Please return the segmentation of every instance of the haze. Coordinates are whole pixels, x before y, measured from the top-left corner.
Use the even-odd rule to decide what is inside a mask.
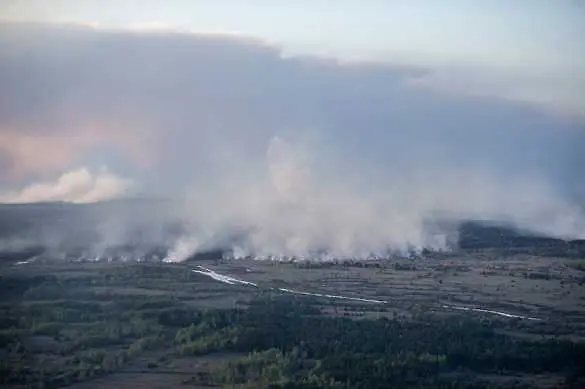
[[[164,197],[178,200],[168,211],[188,221],[188,231],[176,244],[175,256],[180,259],[226,238],[241,255],[309,255],[359,256],[416,248],[447,249],[457,236],[437,224],[439,220],[472,218],[503,221],[542,234],[565,238],[585,238],[585,48],[585,8],[579,1],[481,2],[381,1],[297,2],[287,5],[274,2],[200,1],[196,2],[56,1],[3,1],[0,14],[0,201],[10,203],[57,201],[84,203],[128,197]],[[103,215],[115,221],[118,215]]]

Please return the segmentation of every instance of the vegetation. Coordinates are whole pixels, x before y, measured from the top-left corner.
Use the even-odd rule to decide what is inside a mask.
[[[518,338],[503,334],[497,321],[482,321],[459,315],[444,317],[422,314],[409,318],[381,316],[376,319],[356,319],[326,315],[318,301],[307,297],[297,298],[266,292],[260,293],[245,307],[240,305],[229,309],[206,309],[196,306],[173,294],[117,294],[98,292],[86,285],[99,286],[140,285],[146,290],[154,285],[163,289],[174,282],[193,282],[190,272],[180,268],[137,264],[130,266],[112,266],[100,271],[69,277],[16,274],[0,278],[0,290],[5,298],[0,306],[0,384],[39,388],[55,388],[121,371],[140,358],[149,357],[148,370],[164,369],[169,360],[214,355],[231,355],[204,369],[193,370],[184,383],[185,387],[202,385],[249,388],[492,388],[503,386],[489,377],[518,377],[517,382],[507,381],[506,386],[531,387],[522,377],[540,375],[557,376],[565,387],[583,387],[585,372],[585,344],[565,340]]]
[[[580,262],[576,262],[572,263],[572,267],[576,269],[581,271],[585,271],[585,261],[578,261]]]

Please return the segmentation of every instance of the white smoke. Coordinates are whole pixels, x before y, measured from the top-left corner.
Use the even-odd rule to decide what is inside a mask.
[[[176,243],[173,249],[163,261],[173,263],[176,262],[181,262],[194,253],[198,251],[199,245],[197,239],[193,237],[189,239],[179,239]]]
[[[86,168],[80,168],[65,173],[52,182],[46,182],[34,183],[25,187],[19,191],[0,195],[0,203],[22,203],[55,202],[59,201],[82,204],[110,200],[122,196],[132,189],[133,185],[132,181],[120,177],[109,172],[104,168],[97,172],[92,172]]]
[[[196,188],[187,200],[187,213],[193,223],[190,235],[181,237],[173,253],[173,261],[181,261],[198,250],[218,246],[231,248],[237,256],[272,257],[295,257],[362,258],[385,255],[390,251],[420,250],[424,248],[446,250],[458,239],[454,230],[440,228],[432,222],[442,218],[464,219],[468,218],[506,221],[524,229],[565,238],[585,238],[585,220],[580,210],[558,197],[551,186],[535,177],[517,177],[506,181],[476,169],[428,168],[405,167],[372,173],[357,165],[351,165],[339,157],[330,158],[332,153],[308,153],[315,149],[276,137],[271,140],[266,153],[265,163],[259,167],[242,161],[208,185]]]

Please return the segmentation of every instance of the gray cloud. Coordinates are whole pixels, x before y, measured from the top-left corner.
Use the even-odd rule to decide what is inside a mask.
[[[582,236],[584,227],[580,218],[585,162],[585,133],[581,122],[547,114],[524,105],[462,90],[456,74],[440,77],[440,93],[432,93],[411,81],[436,77],[433,69],[413,69],[383,64],[353,64],[308,57],[283,57],[277,47],[245,38],[149,31],[103,31],[82,27],[1,23],[0,29],[0,176],[7,182],[21,181],[41,170],[53,174],[81,166],[108,165],[114,171],[140,182],[145,192],[186,197],[197,247],[233,230],[250,230],[245,247],[261,252],[304,251],[324,246],[346,252],[380,249],[385,246],[436,245],[437,236],[429,236],[423,225],[438,211],[464,217],[500,218],[553,235]],[[45,145],[58,152],[40,164],[32,156]],[[9,145],[21,138],[32,144],[17,152]]]

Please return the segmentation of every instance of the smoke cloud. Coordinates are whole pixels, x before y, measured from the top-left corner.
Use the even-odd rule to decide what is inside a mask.
[[[322,258],[364,258],[387,255],[392,252],[410,252],[424,249],[449,250],[457,243],[457,231],[447,222],[473,219],[505,222],[524,230],[562,238],[585,238],[585,216],[580,208],[562,199],[549,184],[534,177],[512,177],[505,181],[485,171],[425,166],[410,166],[396,171],[380,169],[373,175],[358,165],[349,165],[329,150],[320,156],[307,154],[316,147],[308,147],[274,136],[267,149],[263,166],[238,166],[186,198],[188,220],[192,221],[190,233],[182,237],[170,257],[174,261],[181,261],[197,251],[218,248],[232,249],[234,256]]]
[[[143,240],[175,245],[169,260],[182,260],[195,252],[219,247],[233,249],[236,255],[365,257],[395,250],[448,249],[458,240],[450,221],[471,218],[506,222],[528,230],[562,238],[584,238],[585,134],[582,121],[574,116],[551,115],[538,104],[532,105],[495,97],[499,93],[483,93],[483,87],[506,88],[462,64],[466,71],[446,72],[431,68],[409,68],[391,63],[343,63],[323,58],[284,56],[279,47],[247,38],[168,31],[110,31],[79,26],[0,23],[0,172],[0,183],[7,188],[29,183],[24,189],[4,191],[3,202],[64,201],[83,204],[127,195],[139,183],[142,195],[168,197],[180,200],[156,211],[146,205],[136,212],[100,209],[90,224],[98,227],[100,250],[135,239],[131,232],[145,224],[151,229]],[[161,226],[174,221],[186,224],[174,242]],[[534,97],[537,101],[558,100],[543,87]],[[55,181],[34,181],[62,171],[69,171]],[[93,169],[101,165],[109,166],[117,174]]]
[[[14,204],[48,202],[66,202],[78,204],[92,203],[109,200],[128,194],[134,185],[131,180],[125,179],[107,171],[105,168],[97,172],[92,172],[85,168],[80,168],[63,174],[53,182],[45,182],[32,184],[15,193],[11,193],[0,196],[0,202],[5,203]]]

